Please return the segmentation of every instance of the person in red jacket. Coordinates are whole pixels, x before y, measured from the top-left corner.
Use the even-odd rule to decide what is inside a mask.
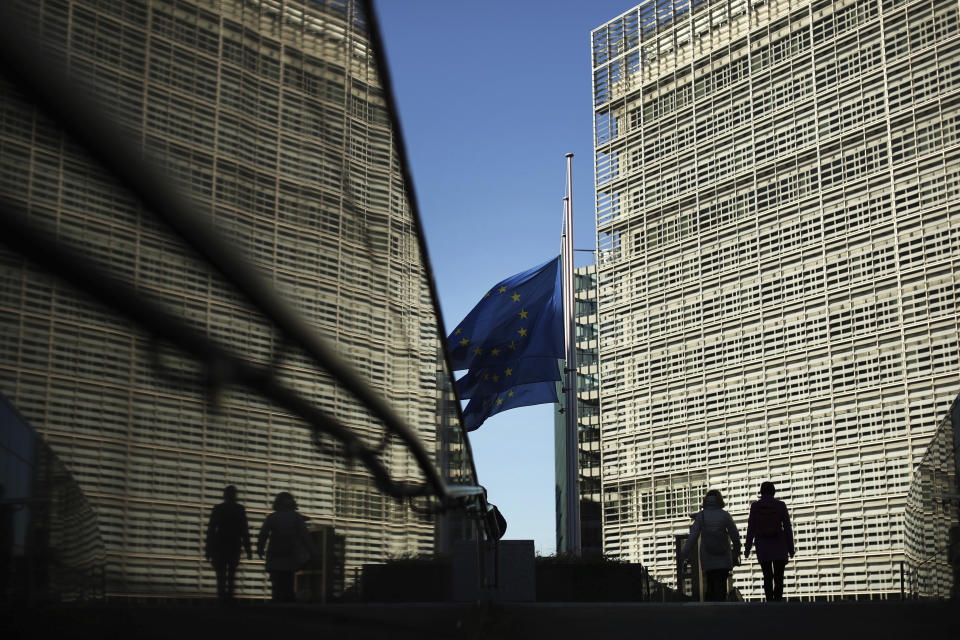
[[[795,555],[794,540],[788,512],[785,503],[774,498],[776,490],[774,483],[768,481],[761,484],[759,500],[751,504],[746,536],[744,557],[749,557],[751,548],[755,545],[757,559],[762,571],[765,596],[768,602],[783,600],[784,574],[786,563]]]

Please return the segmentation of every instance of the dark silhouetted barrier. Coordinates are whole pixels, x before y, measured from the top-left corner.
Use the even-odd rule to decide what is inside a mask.
[[[677,602],[689,599],[654,579],[643,565],[602,559],[579,559],[562,556],[536,557],[536,602]],[[451,558],[444,556],[435,558],[398,559],[385,564],[364,565],[360,589],[350,595],[367,602],[449,602],[453,600],[452,579],[453,563]]]
[[[957,426],[960,416],[960,397],[957,398],[930,440],[923,458],[914,470],[905,517],[906,527],[904,581],[904,595],[909,597],[945,599],[955,594],[959,556],[958,539],[960,524],[958,517],[958,447],[960,443]]]
[[[64,601],[99,600],[104,599],[105,551],[96,516],[79,485],[61,461],[4,397],[0,396],[0,482],[3,486],[2,548],[2,593],[15,601]]]

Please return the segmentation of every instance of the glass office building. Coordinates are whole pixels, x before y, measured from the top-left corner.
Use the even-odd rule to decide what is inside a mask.
[[[390,117],[389,107],[362,11],[352,0],[24,0],[16,5],[24,29],[91,91],[109,117],[191,197],[196,210],[268,277],[275,290],[390,404],[455,480],[475,483],[470,455],[445,388],[450,389],[433,299]],[[255,536],[276,492],[292,491],[303,514],[345,536],[347,584],[361,564],[434,551],[435,520],[383,495],[360,463],[347,463],[337,442],[323,436],[318,447],[307,425],[243,388],[227,385],[208,395],[198,366],[4,248],[0,252],[0,390],[65,463],[95,511],[105,546],[107,596],[214,594],[214,574],[202,557],[206,518],[227,484],[236,484]],[[383,425],[298,348],[283,343],[275,329],[220,276],[175,238],[5,80],[0,86],[0,192],[29,212],[31,222],[86,253],[89,259],[242,357],[257,363],[273,363],[278,379],[348,426],[371,447],[378,447],[394,480],[423,482],[422,472],[398,439],[385,439]],[[262,562],[243,560],[238,574],[240,596],[262,597],[267,591]]]
[[[597,314],[595,265],[588,265],[574,270],[575,317],[575,335],[577,376],[578,479],[581,554],[585,557],[600,557],[602,552],[601,473],[599,414],[599,388],[597,382]],[[558,554],[572,553],[565,538],[567,511],[566,493],[565,436],[566,425],[564,388],[562,381],[557,384],[558,398],[555,409],[556,544]]]
[[[787,571],[787,596],[811,598],[872,598],[899,592],[910,473],[960,386],[957,307],[960,255],[960,25],[956,0],[658,0],[643,3],[592,32],[598,242],[599,330],[605,553],[642,562],[668,581],[675,571],[674,534],[683,533],[706,488],[721,489],[735,518],[745,526],[749,506],[763,480],[774,480],[793,513],[798,555]],[[762,597],[759,572],[752,561],[736,571],[735,582],[748,597]]]

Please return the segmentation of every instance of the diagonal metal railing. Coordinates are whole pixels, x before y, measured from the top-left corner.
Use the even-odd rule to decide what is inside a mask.
[[[421,496],[435,497],[441,510],[471,505],[471,513],[484,514],[487,506],[483,488],[476,485],[456,485],[446,482],[420,439],[376,391],[369,387],[336,352],[329,348],[310,326],[272,287],[254,266],[218,236],[186,196],[149,161],[139,147],[123,137],[76,81],[35,43],[29,40],[9,7],[0,7],[0,62],[2,73],[125,187],[150,212],[239,291],[273,325],[288,344],[297,345],[380,420],[387,431],[405,444],[425,478],[421,484],[395,481],[375,449],[367,445],[344,424],[277,380],[268,366],[255,364],[219,345],[181,319],[140,295],[134,287],[110,276],[78,252],[57,241],[54,233],[27,222],[23,206],[9,199],[0,199],[0,241],[140,326],[156,338],[169,342],[201,362],[216,380],[244,385],[301,418],[316,432],[327,433],[343,443],[345,456],[362,461],[382,492],[401,499]],[[364,2],[369,34],[379,65],[419,243],[439,328],[439,339],[449,364],[437,297],[407,163],[381,41],[370,2]],[[464,439],[473,479],[476,475],[468,442]]]

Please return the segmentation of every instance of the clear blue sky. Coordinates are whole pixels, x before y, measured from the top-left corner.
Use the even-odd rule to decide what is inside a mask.
[[[574,226],[577,249],[596,248],[592,153],[591,30],[635,6],[634,0],[495,0],[484,3],[452,0],[375,0],[401,120],[446,327],[452,329],[493,283],[559,254],[566,153],[574,153]],[[511,410],[488,420],[471,438],[479,479],[508,522],[507,539],[534,539],[537,552],[547,555],[555,552],[555,507],[552,404]],[[590,254],[580,254],[580,262],[590,262]]]

